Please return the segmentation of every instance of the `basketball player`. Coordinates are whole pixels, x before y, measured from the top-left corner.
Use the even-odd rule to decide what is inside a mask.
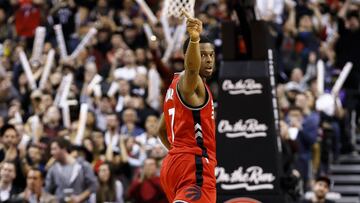
[[[216,164],[216,151],[214,114],[212,96],[209,89],[204,81],[213,73],[215,55],[213,45],[208,41],[200,37],[202,30],[202,21],[192,18],[183,10],[183,14],[187,17],[187,31],[190,37],[184,44],[185,56],[185,71],[175,75],[171,84],[168,88],[164,104],[164,112],[161,118],[159,128],[159,134],[160,138],[169,151],[163,162],[161,172],[161,183],[164,190],[170,203],[216,203],[216,190],[215,186],[216,182],[214,171]]]

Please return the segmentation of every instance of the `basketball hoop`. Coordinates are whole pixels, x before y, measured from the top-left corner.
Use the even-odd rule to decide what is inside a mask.
[[[186,18],[183,18],[181,10],[184,10],[192,16],[194,16],[194,12],[195,0],[164,0],[164,3],[161,16],[161,22],[163,26],[164,33],[167,44],[167,48],[164,55],[162,59],[164,62],[168,61],[174,51],[181,49],[184,38],[186,31]],[[173,29],[170,28],[169,23],[169,18],[175,18],[180,19],[179,24]],[[172,35],[171,30],[176,30]]]
[[[182,18],[182,15],[181,10],[183,9],[192,16],[194,16],[194,12],[195,0],[165,0],[164,2],[163,15],[167,15],[165,16],[170,17]]]

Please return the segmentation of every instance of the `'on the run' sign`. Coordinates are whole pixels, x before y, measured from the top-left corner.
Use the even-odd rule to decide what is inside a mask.
[[[215,171],[217,186],[217,196],[218,202],[235,203],[249,203],[270,202],[283,203],[283,196],[280,187],[280,177],[282,168],[280,162],[279,142],[277,134],[277,106],[273,89],[274,85],[269,63],[265,61],[233,62],[224,61],[220,70],[219,86],[220,88],[216,121],[217,139],[217,157],[218,165]]]

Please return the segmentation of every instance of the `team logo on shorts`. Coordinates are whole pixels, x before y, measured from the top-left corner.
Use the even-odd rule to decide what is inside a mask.
[[[202,194],[201,189],[199,186],[192,186],[187,189],[186,189],[185,193],[185,197],[191,200],[192,201],[196,201],[200,199]]]

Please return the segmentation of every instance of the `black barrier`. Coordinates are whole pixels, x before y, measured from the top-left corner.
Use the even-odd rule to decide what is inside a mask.
[[[252,61],[250,62],[223,62],[220,69],[219,90],[219,104],[217,114],[217,155],[218,165],[216,169],[217,187],[217,202],[237,202],[229,200],[241,197],[249,197],[261,202],[268,203],[280,203],[285,202],[282,197],[282,192],[280,188],[280,181],[281,171],[279,145],[280,140],[277,135],[276,118],[277,112],[273,89],[269,69],[269,63],[264,61]]]

